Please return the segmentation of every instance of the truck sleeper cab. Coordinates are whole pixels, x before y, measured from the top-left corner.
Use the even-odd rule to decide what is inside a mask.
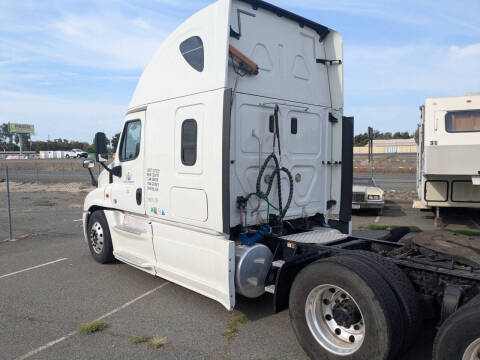
[[[478,294],[480,274],[452,269],[451,262],[446,262],[441,279],[428,277],[431,265],[404,261],[402,256],[422,258],[422,253],[395,243],[401,236],[394,233],[383,241],[350,238],[351,224],[353,149],[353,118],[343,117],[343,62],[342,39],[335,31],[259,0],[219,0],[191,17],[167,38],[141,76],[126,115],[115,159],[108,166],[105,134],[97,133],[95,140],[97,160],[105,169],[93,183],[99,185],[85,199],[83,220],[85,237],[93,257],[102,264],[116,259],[149,273],[169,280],[218,301],[228,310],[234,309],[237,295],[255,299],[266,292],[272,293],[275,312],[289,308],[293,328],[299,342],[310,358],[393,359],[411,346],[418,332],[422,318],[413,283],[419,279],[430,280],[416,285],[430,295],[432,283],[439,299],[448,273],[453,287],[461,277],[463,294],[441,312],[445,317]],[[414,276],[411,281],[399,266],[407,267]],[[392,255],[387,260],[374,251]],[[93,162],[88,160],[83,164],[91,170]],[[476,329],[469,333],[480,337]],[[438,271],[441,258],[435,264]]]
[[[284,227],[284,221],[305,221],[314,217],[320,225],[330,222],[347,234],[350,226],[349,205],[344,208],[343,220],[339,220],[342,201],[349,202],[348,196],[341,196],[342,170],[349,172],[350,164],[342,167],[342,125],[345,121],[352,128],[352,121],[343,120],[343,98],[342,45],[340,36],[332,30],[260,1],[223,1],[215,3],[191,17],[167,38],[141,76],[128,109],[113,168],[121,168],[121,176],[100,176],[98,189],[92,192],[85,201],[85,228],[93,209],[103,209],[110,232],[115,257],[138,268],[178,283],[221,302],[229,310],[235,305],[235,242],[242,232],[249,235],[266,225],[274,233]]]

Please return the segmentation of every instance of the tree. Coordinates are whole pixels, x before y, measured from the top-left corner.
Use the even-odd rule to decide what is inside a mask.
[[[387,132],[383,133],[375,129],[374,134],[374,139],[380,140],[401,139],[409,139],[414,137],[414,135],[411,135],[407,132],[395,132],[392,136],[392,132]],[[363,134],[359,134],[354,137],[354,146],[362,147],[367,145],[369,140],[368,133],[361,133]]]
[[[9,131],[8,124],[7,124],[3,123],[5,124],[0,125],[0,148],[2,151],[6,151],[8,146],[7,139],[8,141],[9,135]]]
[[[118,133],[114,135],[111,140],[112,150],[114,152],[116,152],[117,147],[119,142],[120,134],[121,133]]]

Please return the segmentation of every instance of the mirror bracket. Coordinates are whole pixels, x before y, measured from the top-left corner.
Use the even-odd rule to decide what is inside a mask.
[[[120,166],[116,166],[112,168],[112,175],[118,177],[122,177],[122,167],[119,165]]]

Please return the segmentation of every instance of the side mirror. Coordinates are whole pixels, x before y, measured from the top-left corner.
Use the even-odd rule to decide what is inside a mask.
[[[91,169],[95,167],[95,164],[93,160],[84,160],[83,165],[84,169],[85,168]]]
[[[94,143],[96,158],[97,161],[102,163],[108,161],[107,138],[105,134],[100,132],[95,135]]]

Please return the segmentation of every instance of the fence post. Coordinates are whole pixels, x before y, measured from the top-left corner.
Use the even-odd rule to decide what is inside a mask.
[[[11,215],[11,206],[10,197],[9,180],[9,176],[8,165],[6,165],[6,178],[7,198],[8,217],[9,225],[9,239],[10,241],[13,240],[12,222]]]

